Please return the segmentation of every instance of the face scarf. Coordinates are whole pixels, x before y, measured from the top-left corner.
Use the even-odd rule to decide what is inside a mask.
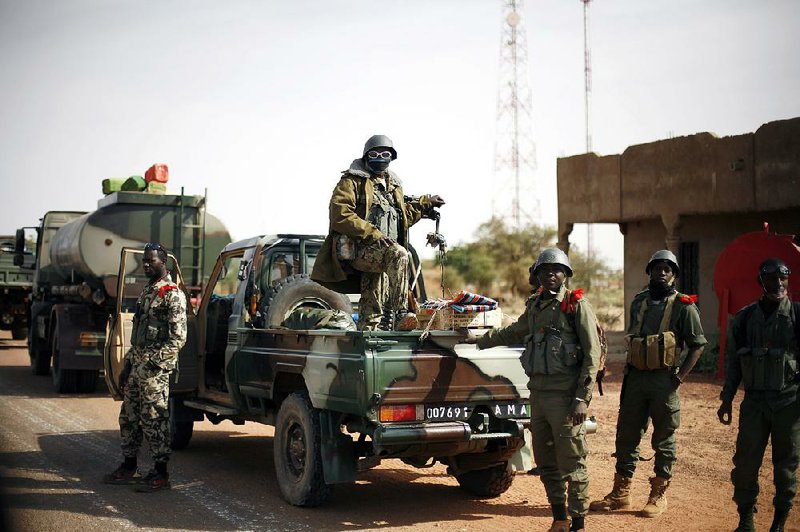
[[[653,281],[651,280],[648,285],[651,298],[656,301],[663,299],[667,297],[676,291],[672,284],[667,284],[657,281]]]
[[[371,158],[367,157],[366,162],[367,168],[373,173],[381,173],[387,169],[392,159],[385,159],[381,157],[375,158]]]

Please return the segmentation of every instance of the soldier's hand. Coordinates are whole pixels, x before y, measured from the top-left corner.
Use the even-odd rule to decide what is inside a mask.
[[[585,401],[581,401],[576,399],[573,403],[572,418],[573,425],[579,425],[585,422],[587,417],[588,405]]]
[[[430,197],[430,201],[433,208],[438,208],[445,204],[444,200],[441,196],[437,195],[433,195]]]
[[[124,366],[119,375],[118,383],[120,391],[123,391],[125,388],[129,379],[132,369],[132,365],[130,361],[126,359]]]
[[[385,236],[381,236],[377,241],[378,245],[382,247],[390,247],[395,244],[394,240]]]
[[[723,401],[720,406],[717,412],[718,417],[720,422],[726,425],[730,425],[732,421],[732,402],[728,401]]]

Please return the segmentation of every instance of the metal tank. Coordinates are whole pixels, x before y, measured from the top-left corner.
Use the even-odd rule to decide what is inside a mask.
[[[110,297],[116,285],[121,248],[125,246],[141,247],[148,242],[158,242],[178,257],[187,285],[197,285],[201,283],[200,275],[207,277],[219,251],[231,240],[228,231],[218,218],[204,211],[204,196],[160,195],[135,192],[116,192],[99,200],[97,210],[86,214],[61,227],[54,236],[50,246],[50,258],[52,265],[65,284],[72,285],[83,282],[97,288],[102,284]]]

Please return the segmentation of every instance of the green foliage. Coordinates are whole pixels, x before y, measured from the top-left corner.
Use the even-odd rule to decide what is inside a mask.
[[[451,248],[447,256],[445,279],[445,286],[454,287],[453,282],[461,280],[468,288],[487,295],[507,294],[512,297],[523,297],[530,293],[530,286],[528,280],[528,268],[532,265],[541,249],[554,246],[556,231],[552,228],[530,225],[519,230],[508,229],[500,219],[493,218],[479,226],[475,234],[475,241]]]

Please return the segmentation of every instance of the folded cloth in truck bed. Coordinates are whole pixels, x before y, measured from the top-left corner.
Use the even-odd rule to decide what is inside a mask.
[[[479,295],[466,291],[461,291],[450,301],[438,300],[427,301],[421,304],[421,308],[430,308],[437,309],[448,305],[455,313],[469,313],[490,311],[496,309],[498,306],[496,301],[485,296]]]

